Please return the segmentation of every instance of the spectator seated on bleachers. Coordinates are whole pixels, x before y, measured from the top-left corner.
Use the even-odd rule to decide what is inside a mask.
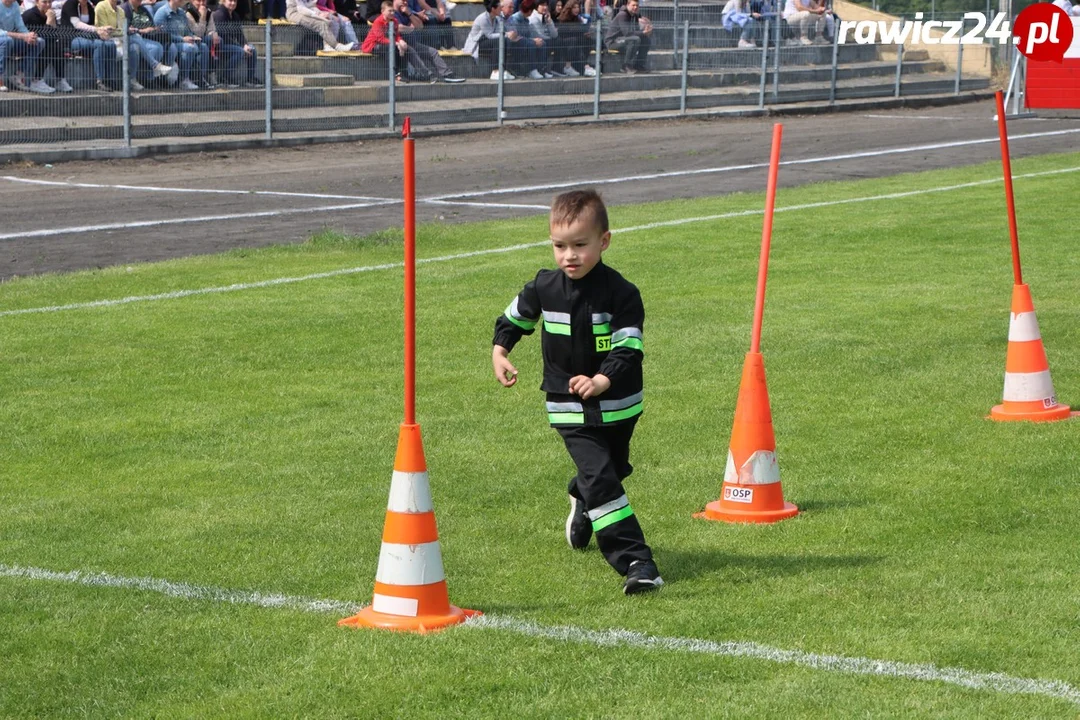
[[[164,53],[164,47],[157,43],[144,42],[142,37],[134,29],[130,29],[128,34],[130,55],[128,59],[130,88],[136,92],[145,89],[138,79],[139,70],[143,67],[156,78],[167,74],[171,69],[160,62]],[[100,0],[94,9],[96,27],[108,29],[118,57],[123,58],[124,41],[120,20],[122,12],[118,5],[118,0]]]
[[[825,9],[823,3],[819,4],[809,0],[786,0],[783,12],[783,19],[797,30],[799,42],[804,45],[810,45],[813,41],[808,35],[812,27],[818,37],[823,37],[825,26]]]
[[[647,63],[651,41],[652,25],[648,19],[639,15],[639,0],[629,0],[608,24],[605,36],[605,44],[608,49],[615,50],[622,55],[622,71],[631,74],[647,72],[648,68]]]
[[[227,87],[234,88],[241,85],[254,88],[265,87],[257,73],[257,50],[245,39],[242,23],[236,11],[237,0],[221,0],[218,8],[214,10],[212,18],[220,41],[218,53],[219,77]]]
[[[424,30],[423,36],[425,41],[438,49],[455,49],[452,21],[450,15],[443,4],[438,0],[408,0],[408,6],[414,26],[418,19]]]
[[[106,28],[95,27],[95,7],[87,0],[67,0],[62,7],[60,25],[61,30],[75,33],[70,46],[73,54],[91,58],[93,66],[97,89],[103,91],[112,91],[109,80],[115,67],[116,55],[116,45],[112,42],[110,31]]]
[[[182,0],[167,0],[167,4],[158,8],[153,21],[169,35],[169,43],[167,51],[168,65],[179,64],[180,89],[195,90],[200,87],[195,80],[206,77],[209,65],[209,48],[197,32],[194,21],[181,6]]]
[[[8,90],[5,81],[5,61],[8,56],[21,56],[23,60],[22,73],[12,80],[14,89],[46,94],[54,93],[55,89],[49,86],[39,77],[35,75],[38,67],[37,62],[40,53],[44,51],[46,44],[45,40],[27,28],[23,20],[19,4],[13,0],[0,0],[0,93]],[[25,83],[29,77],[29,86]]]
[[[31,76],[38,78],[48,87],[44,80],[48,67],[53,68],[55,90],[65,93],[73,92],[73,87],[66,81],[64,62],[69,39],[68,34],[60,32],[56,13],[51,6],[50,0],[37,0],[36,4],[22,13],[22,19],[28,31],[36,34],[38,38],[44,40],[44,48],[39,54]],[[0,86],[4,84],[2,67],[4,61],[0,60]],[[5,41],[0,36],[0,45]],[[0,48],[0,56],[5,52]]]
[[[206,63],[204,68],[200,59],[199,75],[196,81],[200,88],[214,89],[218,84],[214,76],[210,71],[210,62],[216,55],[220,41],[213,22],[212,12],[208,5],[207,0],[189,0],[184,8],[192,34],[199,38],[201,47],[206,49]]]
[[[332,30],[339,27],[331,24],[331,13],[319,10],[316,5],[316,0],[286,0],[286,16],[289,21],[315,32],[322,38],[325,51],[348,52],[354,50],[351,45],[339,42],[338,35]]]
[[[533,35],[544,41],[540,56],[540,62],[537,69],[544,78],[551,79],[556,75],[563,76],[562,66],[555,67],[554,62],[559,40],[559,33],[550,13],[550,7],[547,0],[539,0],[536,10],[529,17],[529,21]]]
[[[559,31],[559,43],[556,53],[556,67],[561,67],[562,74],[569,77],[586,76],[595,76],[595,70],[587,63],[588,53],[594,41],[588,31],[588,26],[581,20],[581,0],[560,0],[557,6],[556,21]]]
[[[338,12],[336,8],[335,0],[316,0],[316,8],[320,11],[326,13],[331,27],[331,31],[335,37],[343,38],[343,44],[349,45],[352,51],[359,51],[360,44],[350,18]]]
[[[428,76],[434,81],[440,81],[454,83],[464,82],[466,79],[456,77],[434,47],[424,44],[421,38],[422,22],[412,16],[408,6],[407,0],[393,0],[393,19],[399,27],[403,39],[410,48],[415,51],[416,55]]]
[[[506,45],[506,64],[515,75],[536,80],[545,78],[540,70],[547,51],[547,43],[535,33],[529,19],[535,11],[537,0],[521,0],[518,11],[512,14],[507,22]]]
[[[728,0],[722,11],[722,22],[724,29],[738,35],[738,48],[755,48],[763,37],[765,24],[762,0]]]
[[[175,84],[180,73],[177,65],[167,65],[162,62],[165,56],[165,44],[169,42],[169,37],[162,29],[154,23],[153,13],[142,0],[129,0],[121,5],[120,10],[126,15],[130,36],[129,43],[139,46],[143,57],[147,64],[152,64],[151,75],[155,78],[164,77],[170,86]]]
[[[429,74],[417,54],[402,37],[400,27],[394,19],[394,3],[390,0],[383,0],[380,14],[373,20],[362,45],[362,52],[372,54],[378,58],[384,58],[392,47],[397,53],[397,68],[396,79],[405,82],[412,80],[426,80]],[[392,44],[387,34],[390,22],[394,22],[394,38]]]
[[[498,80],[498,47],[502,23],[508,15],[503,15],[504,8],[508,14],[512,6],[512,0],[484,0],[485,12],[477,16],[474,20],[463,49],[465,53],[470,54],[479,63],[481,59],[491,63],[494,67],[491,76],[492,80]],[[515,78],[510,74],[506,73],[504,79],[511,80]]]

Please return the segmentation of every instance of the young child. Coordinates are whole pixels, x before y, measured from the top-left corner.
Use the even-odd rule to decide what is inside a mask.
[[[507,356],[522,336],[532,334],[542,318],[543,389],[546,393],[549,423],[562,437],[578,471],[569,486],[571,510],[566,525],[567,541],[573,549],[585,549],[595,531],[599,548],[611,566],[625,578],[624,593],[631,594],[660,587],[663,583],[621,482],[632,473],[628,447],[636,422],[642,411],[643,305],[638,289],[601,261],[610,241],[607,212],[600,196],[593,189],[563,193],[553,200],[550,217],[550,233],[557,270],[540,270],[496,321],[492,357],[495,376],[505,388],[517,383],[517,371]]]

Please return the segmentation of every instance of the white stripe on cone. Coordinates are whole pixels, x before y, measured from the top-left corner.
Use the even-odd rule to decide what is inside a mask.
[[[373,596],[372,608],[375,612],[400,616],[416,617],[418,614],[418,600],[411,598],[404,598],[384,595],[376,593]]]
[[[409,513],[429,512],[433,510],[433,503],[431,498],[429,481],[427,472],[404,472],[395,470],[393,474],[387,509],[394,512]]]
[[[1026,312],[1011,315],[1008,339],[1011,342],[1020,342],[1040,340],[1041,337],[1035,312]]]
[[[763,450],[755,451],[741,468],[736,472],[733,456],[729,450],[725,471],[724,482],[729,484],[752,485],[762,485],[780,482],[779,468],[775,452]]]
[[[389,585],[409,586],[431,584],[445,579],[439,541],[413,545],[382,542],[376,578],[378,582]]]
[[[1055,396],[1049,369],[1041,372],[1031,373],[1005,373],[1005,378],[1003,396],[1005,402],[1023,402],[1052,400]]]

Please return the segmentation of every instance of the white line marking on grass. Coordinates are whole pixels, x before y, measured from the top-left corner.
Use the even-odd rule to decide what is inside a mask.
[[[357,203],[343,205],[288,209],[182,218],[140,221],[47,229],[0,234],[0,241],[82,233],[100,231],[115,230],[228,220],[273,217],[292,214],[340,211],[365,208],[402,202],[397,200],[385,200],[387,201]]]
[[[362,273],[403,267],[403,262],[383,264],[342,269],[293,277],[277,278],[263,281],[189,290],[182,290],[152,295],[134,296],[110,300],[102,300],[64,305],[0,311],[0,317],[15,315],[55,312],[71,310],[113,306],[133,303],[175,299],[200,295],[233,292]],[[543,241],[486,250],[475,251],[447,256],[419,259],[416,264],[426,264],[486,255],[512,252],[523,249],[548,245],[550,241]]]
[[[176,291],[166,293],[52,306],[0,311],[0,317],[123,305],[132,303],[174,299],[199,295],[239,291],[395,268],[402,267],[403,262],[350,268],[294,277],[279,278],[249,283],[241,283],[225,286]],[[862,202],[894,199],[962,189],[1003,182],[1000,177],[968,183],[872,196],[826,201],[776,208],[775,212],[786,212]],[[749,209],[720,214],[677,219],[617,229],[613,229],[613,234],[624,233],[670,226],[763,214],[763,209]],[[418,264],[437,263],[486,255],[505,253],[548,245],[550,241],[543,241],[417,260]],[[1014,179],[1032,178],[1080,171],[1080,167],[1016,175]]]
[[[801,666],[820,671],[946,683],[969,689],[995,692],[1001,694],[1039,695],[1080,705],[1080,691],[1062,681],[1018,677],[996,672],[981,673],[959,668],[788,650],[751,642],[717,641],[692,638],[655,636],[624,629],[593,630],[571,626],[548,626],[498,615],[479,615],[466,621],[465,628],[502,630],[536,638],[604,647],[656,650],[768,661],[776,664]],[[150,578],[129,578],[106,573],[77,571],[58,572],[37,568],[0,564],[0,577],[152,592],[181,599],[244,605],[346,616],[358,612],[363,606],[354,602],[300,597],[271,593],[222,589]]]
[[[504,188],[432,196],[427,200],[439,200],[554,189],[586,185],[597,185],[698,175],[767,168],[769,163],[758,163],[656,173],[603,179],[579,180],[539,185]],[[999,142],[999,137],[946,142],[843,154],[782,161],[779,165],[786,166],[838,162],[840,161],[944,149]],[[1014,135],[1010,137],[1010,141],[1066,135],[1080,133],[1080,128]]]
[[[168,581],[154,578],[133,578],[117,576],[106,573],[81,571],[57,572],[31,567],[11,566],[0,563],[0,577],[58,582],[96,587],[150,591],[177,598],[234,604],[253,605],[266,608],[279,608],[313,612],[337,612],[351,614],[358,612],[362,605],[345,601],[313,599],[275,594],[229,590]]]
[[[82,183],[69,181],[52,181],[4,176],[1,179],[11,182],[51,186],[62,186],[89,189],[125,190],[147,192],[243,195],[293,197],[315,199],[331,199],[377,201],[394,201],[388,198],[381,197],[274,191],[234,189],[213,189],[149,186],[138,186],[119,184]]]

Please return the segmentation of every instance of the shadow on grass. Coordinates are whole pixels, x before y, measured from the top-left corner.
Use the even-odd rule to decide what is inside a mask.
[[[657,560],[665,580],[684,580],[709,575],[723,576],[726,582],[740,584],[768,578],[806,574],[822,570],[858,568],[880,562],[884,557],[867,555],[739,555],[718,552],[675,550],[666,550],[662,547],[656,549]]]

